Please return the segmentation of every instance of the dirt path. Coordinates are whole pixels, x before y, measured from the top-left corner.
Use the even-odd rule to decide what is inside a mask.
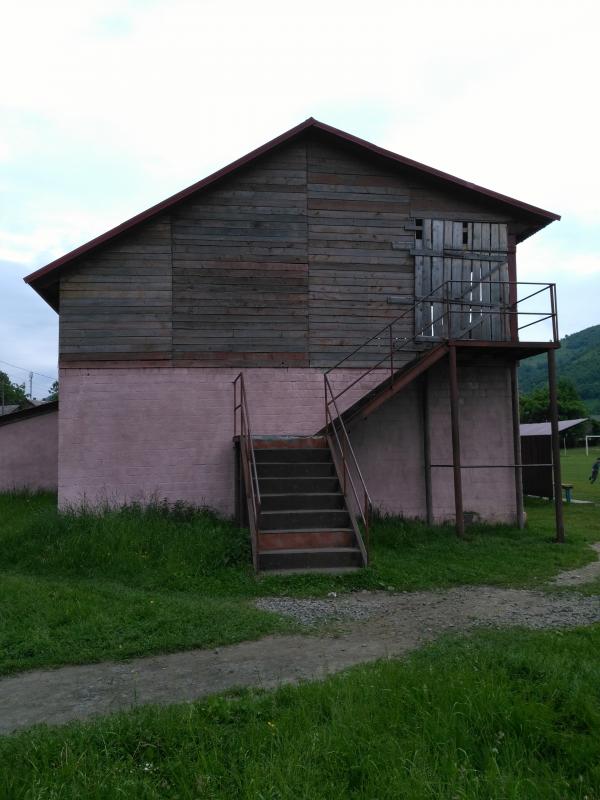
[[[591,545],[591,547],[598,554],[599,560],[577,569],[560,573],[556,577],[552,582],[556,585],[563,586],[573,586],[585,584],[600,577],[600,542]]]
[[[7,733],[39,723],[58,724],[151,703],[164,704],[193,700],[209,694],[240,686],[273,687],[280,684],[322,677],[353,665],[383,658],[400,656],[447,631],[467,630],[477,626],[500,626],[521,625],[533,628],[567,627],[600,621],[600,597],[584,597],[580,595],[548,595],[540,592],[480,587],[444,591],[391,594],[366,592],[321,600],[274,598],[259,601],[261,607],[289,614],[306,623],[329,620],[334,622],[333,628],[320,635],[271,637],[214,650],[199,650],[116,663],[112,662],[29,672],[0,680],[0,733]]]

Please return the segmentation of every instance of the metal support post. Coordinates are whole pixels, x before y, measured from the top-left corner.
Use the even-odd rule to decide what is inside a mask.
[[[520,434],[520,419],[518,386],[517,365],[514,360],[510,366],[511,397],[512,407],[513,445],[515,471],[515,483],[516,517],[517,525],[520,530],[524,528],[523,488],[522,475],[522,464]]]
[[[513,235],[508,235],[508,253],[507,257],[508,263],[508,274],[509,282],[508,291],[509,315],[508,322],[509,334],[510,340],[514,342],[518,341],[517,288],[516,245],[516,237]]]
[[[554,349],[550,349],[547,354],[551,428],[553,475],[553,482],[556,528],[556,542],[563,543],[565,537],[563,513],[562,490],[558,417],[556,365]]]
[[[429,525],[433,524],[432,490],[431,475],[431,449],[430,426],[429,393],[429,375],[426,371],[422,376],[421,387],[422,413],[423,439],[424,474],[425,488],[426,518]]]
[[[456,532],[459,537],[464,537],[464,518],[462,488],[460,444],[459,405],[458,376],[456,347],[451,345],[449,351],[449,374],[452,440],[454,487],[455,502]]]

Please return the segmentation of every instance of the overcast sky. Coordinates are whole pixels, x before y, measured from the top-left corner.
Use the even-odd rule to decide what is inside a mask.
[[[44,374],[34,379],[34,394],[42,397],[57,369],[57,316],[21,279],[25,275],[311,116],[427,164],[561,214],[564,218],[519,247],[519,279],[557,282],[562,335],[600,322],[600,193],[598,89],[600,12],[596,2],[484,2],[333,1],[119,0],[9,3],[3,0],[0,63],[0,360]],[[0,363],[13,379],[23,380],[27,373]]]

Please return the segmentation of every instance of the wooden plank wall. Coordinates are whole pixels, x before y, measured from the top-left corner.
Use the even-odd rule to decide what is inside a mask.
[[[303,142],[270,154],[214,189],[200,194],[197,199],[178,208],[173,215],[173,360],[193,365],[307,366],[308,316],[308,296],[306,180],[306,149]]]
[[[77,267],[61,277],[60,302],[59,350],[62,363],[103,361],[142,360],[153,366],[171,358],[172,311],[171,226],[169,216],[164,216],[142,226],[131,234],[78,263]]]
[[[507,230],[498,213],[494,226],[485,223],[495,212],[449,190],[445,192],[376,158],[314,133],[268,154],[232,176],[78,262],[61,280],[60,362],[65,363],[185,365],[330,367],[410,308],[416,294],[427,294],[435,283],[466,274],[463,260],[411,255],[415,248],[414,217],[424,218],[423,239],[415,245],[426,249],[462,246],[457,237],[463,220],[469,220],[469,236],[475,249],[503,248]],[[371,364],[388,352],[389,340],[378,340],[347,362],[347,367]],[[398,343],[415,332],[412,310],[394,328]],[[490,263],[473,260],[473,276]],[[504,335],[489,324],[489,337]],[[397,358],[396,365],[413,357],[409,352]],[[487,286],[489,304],[499,300]]]
[[[378,163],[314,137],[308,141],[308,204],[309,320],[310,366],[329,368],[402,313],[402,307],[388,303],[389,296],[405,295],[410,300],[414,295],[414,263],[407,251],[394,248],[401,239],[408,245],[414,237],[402,228],[409,214],[409,197],[405,181]],[[383,358],[388,347],[388,336],[358,353],[347,362],[347,366],[357,367]],[[397,336],[412,336],[413,320],[411,314],[393,330]]]

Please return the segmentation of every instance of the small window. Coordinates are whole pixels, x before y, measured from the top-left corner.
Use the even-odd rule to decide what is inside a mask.
[[[415,225],[416,229],[415,234],[415,239],[418,240],[422,240],[423,238],[423,220],[421,219],[415,219]]]
[[[468,245],[469,243],[469,236],[468,223],[464,222],[463,221],[462,228],[462,244],[464,245]]]

